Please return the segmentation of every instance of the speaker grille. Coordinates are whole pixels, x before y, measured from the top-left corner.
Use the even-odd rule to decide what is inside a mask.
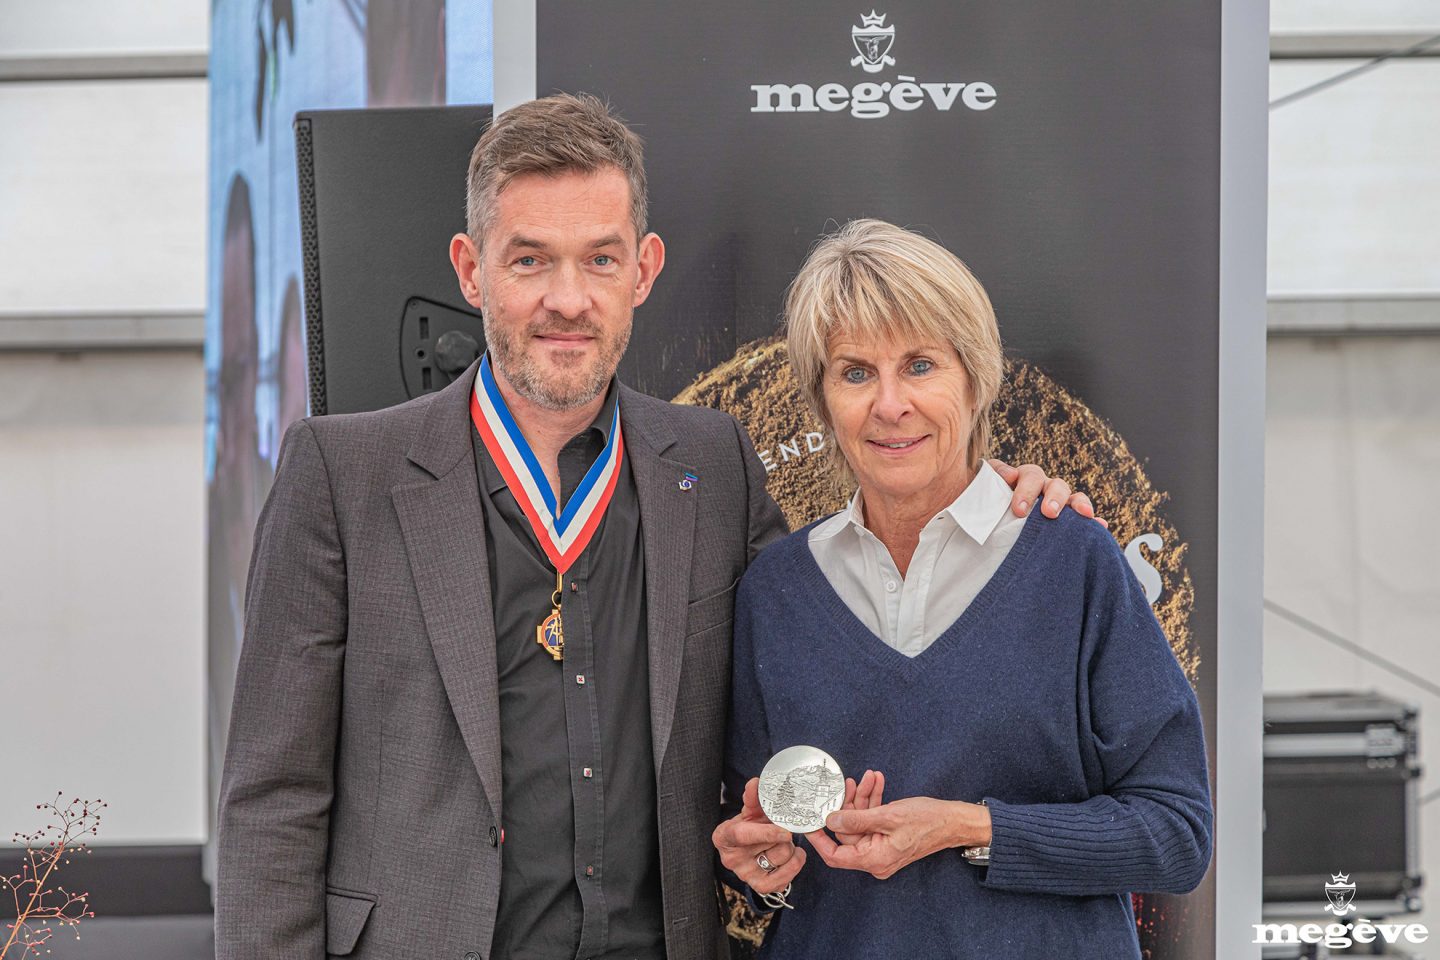
[[[309,119],[297,119],[295,123],[304,285],[305,336],[307,352],[309,415],[323,415],[327,413],[324,360],[324,345],[320,289],[318,221],[316,214],[315,183],[311,125]]]

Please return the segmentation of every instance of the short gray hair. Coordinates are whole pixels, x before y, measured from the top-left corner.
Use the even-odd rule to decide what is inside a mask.
[[[482,135],[472,151],[468,169],[466,203],[467,231],[478,247],[490,223],[498,195],[515,177],[531,173],[553,176],[568,172],[592,173],[611,167],[625,174],[630,187],[631,213],[637,241],[646,234],[648,204],[641,139],[598,99],[588,94],[560,94],[522,103],[501,114]]]

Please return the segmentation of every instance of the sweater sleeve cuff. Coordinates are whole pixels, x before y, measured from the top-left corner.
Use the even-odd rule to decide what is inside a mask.
[[[1095,858],[1104,856],[1106,835],[1103,829],[1074,816],[1062,817],[1052,805],[1013,805],[988,796],[985,800],[991,819],[990,861],[982,882],[988,887],[1026,891],[1044,890],[1057,893],[1095,867]]]
[[[982,882],[990,888],[1069,895],[1091,895],[1103,892],[1162,889],[1152,883],[1169,871],[1190,872],[1183,862],[1195,853],[1175,836],[1157,843],[1154,835],[1113,801],[1102,804],[1010,804],[986,797],[992,820],[991,860]]]

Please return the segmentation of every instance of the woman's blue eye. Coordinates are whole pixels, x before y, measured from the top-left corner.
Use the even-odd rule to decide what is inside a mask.
[[[934,367],[931,361],[923,359],[917,359],[912,362],[911,369],[913,373],[921,374],[929,372]]]
[[[856,367],[852,367],[843,372],[842,376],[847,382],[854,383],[860,383],[864,381],[866,374],[863,368]]]

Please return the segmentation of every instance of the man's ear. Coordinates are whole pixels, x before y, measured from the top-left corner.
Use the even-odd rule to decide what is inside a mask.
[[[658,235],[652,232],[641,239],[638,250],[638,275],[632,302],[632,307],[638,307],[647,299],[655,281],[663,268],[665,259],[665,248],[663,242]]]
[[[479,310],[484,309],[479,276],[481,263],[480,254],[472,239],[466,233],[457,233],[452,239],[449,250],[450,258],[462,295],[469,304]]]

